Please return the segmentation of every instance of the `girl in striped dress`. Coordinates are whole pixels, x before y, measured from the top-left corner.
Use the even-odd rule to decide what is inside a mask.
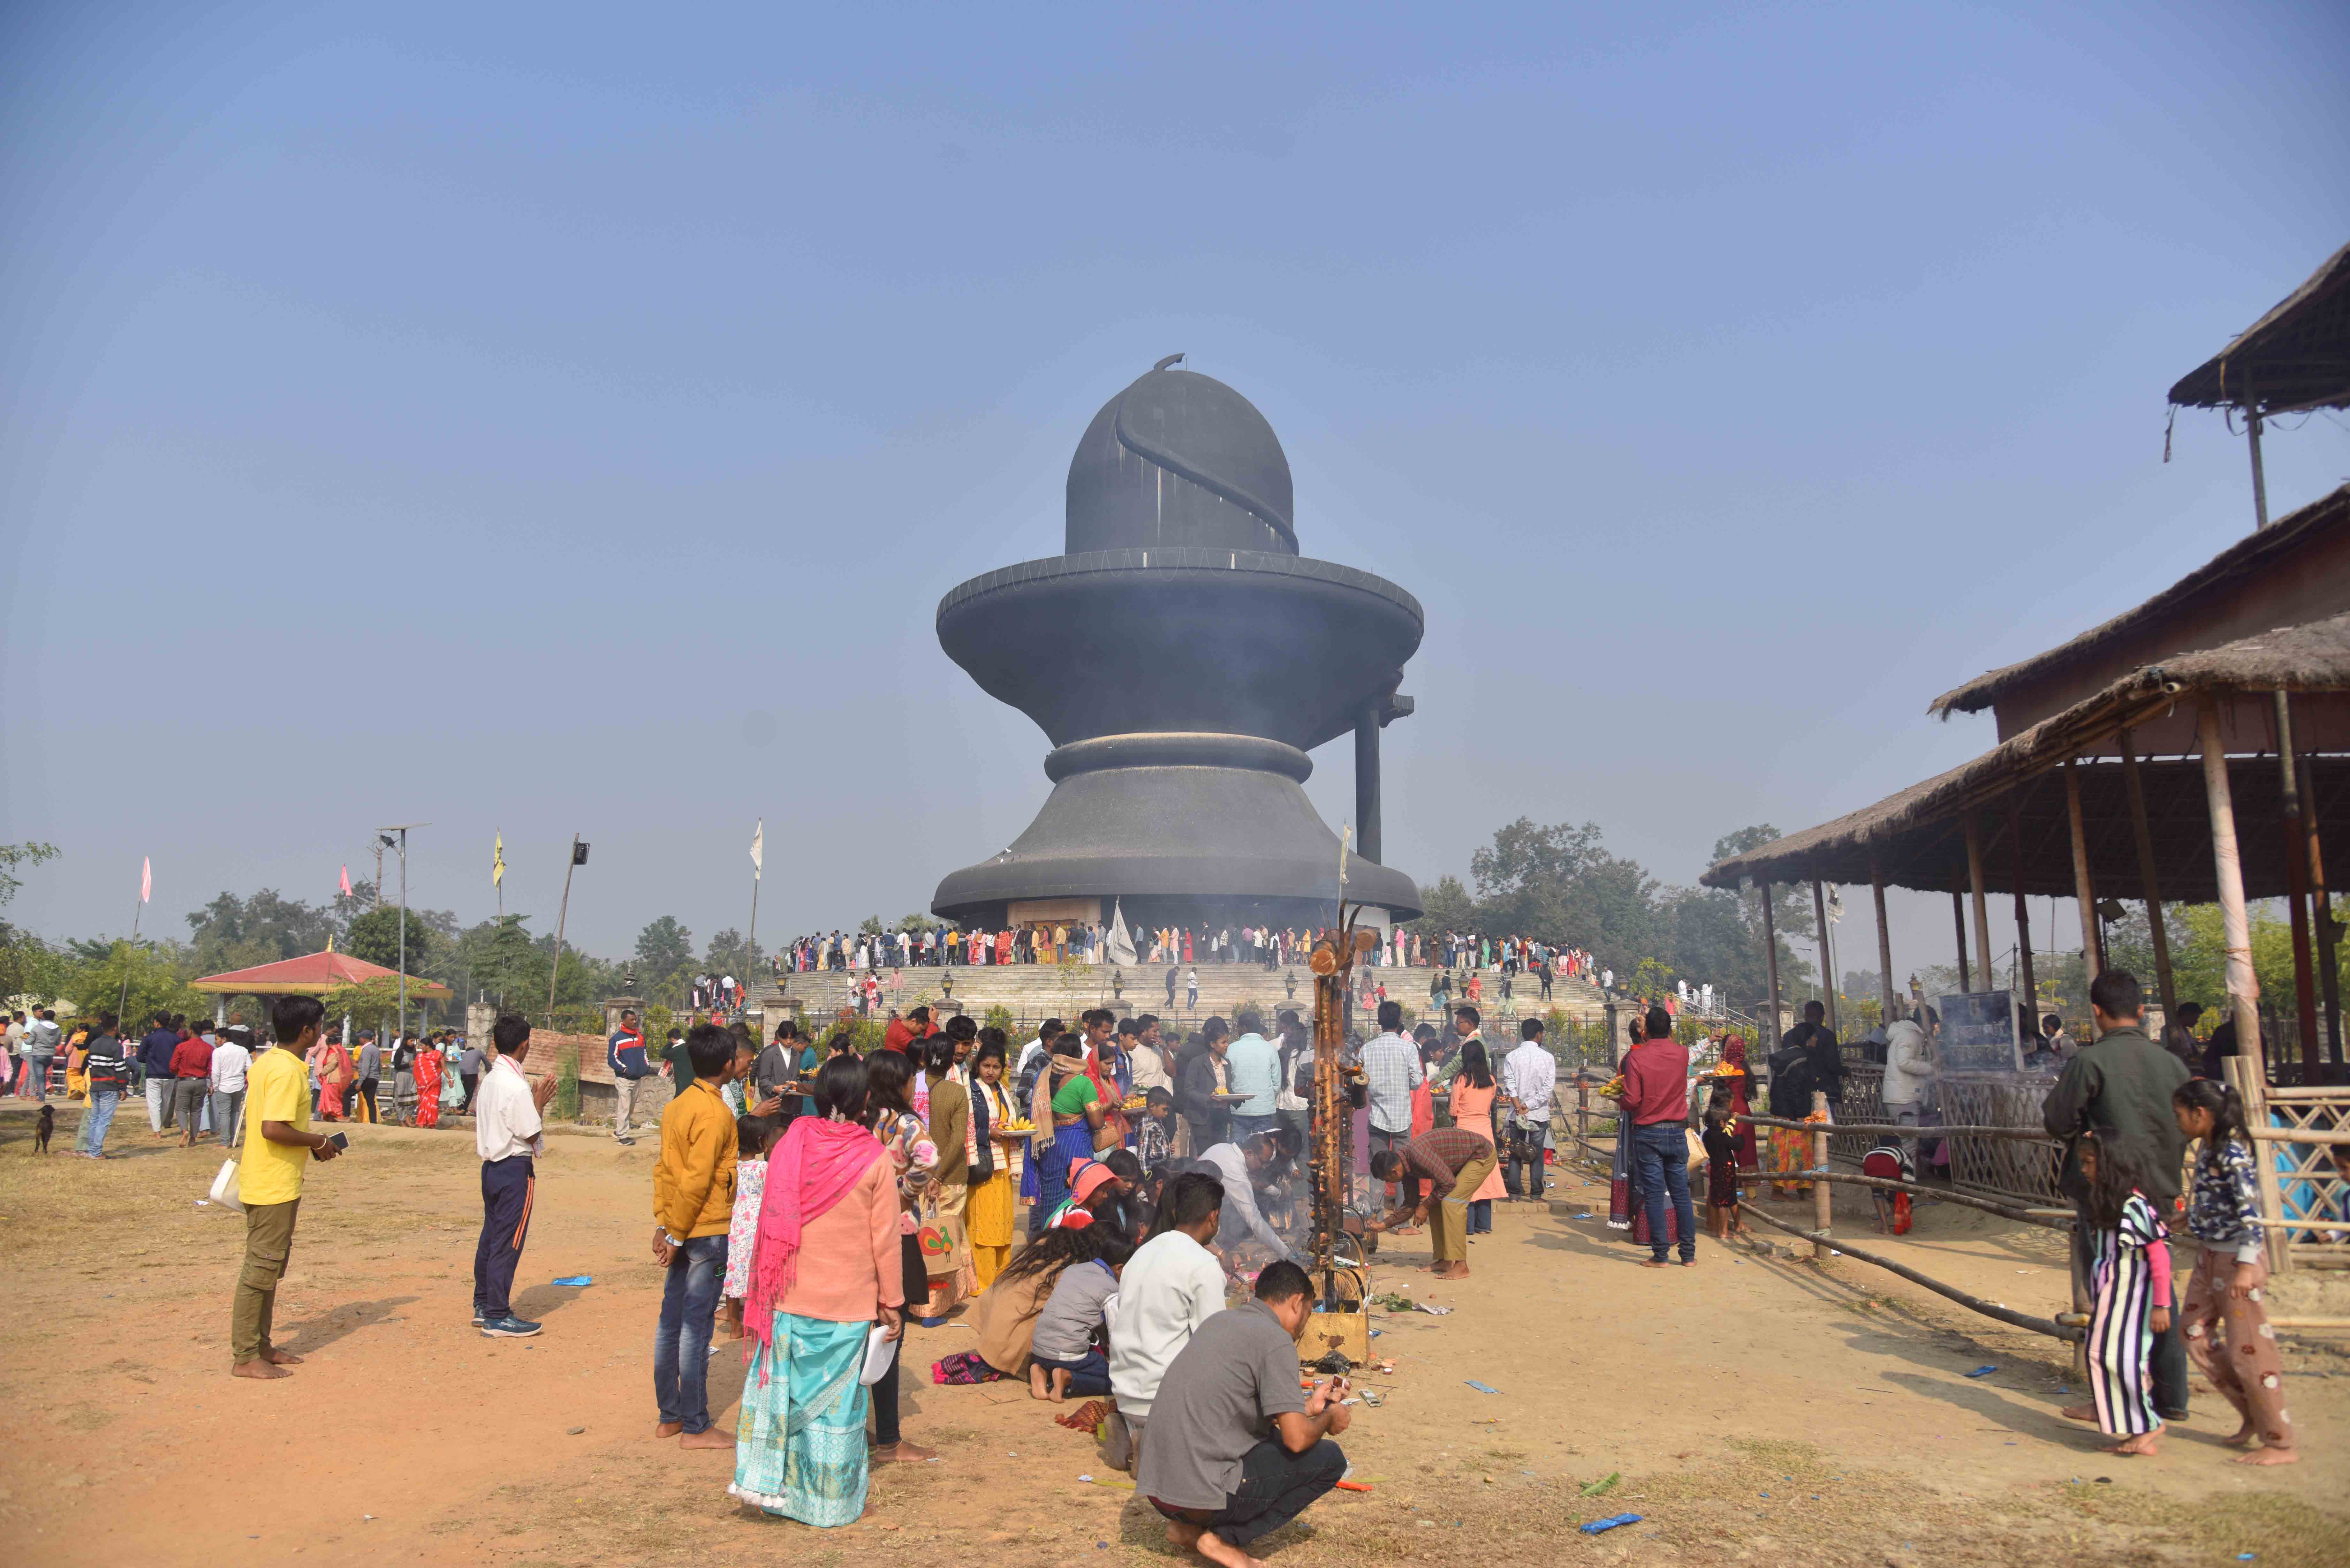
[[[2085,1343],[2087,1379],[2100,1430],[2123,1438],[2106,1451],[2128,1456],[2156,1455],[2162,1425],[2155,1408],[2149,1362],[2154,1334],[2168,1328],[2171,1283],[2167,1230],[2154,1207],[2140,1189],[2137,1175],[2092,1133],[2080,1139],[2081,1170],[2089,1190],[2082,1210],[2091,1231],[2094,1292]]]

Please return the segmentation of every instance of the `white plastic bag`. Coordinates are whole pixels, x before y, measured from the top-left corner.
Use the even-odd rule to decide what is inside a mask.
[[[224,1161],[212,1184],[208,1196],[212,1204],[221,1210],[242,1213],[244,1208],[238,1194],[239,1178],[239,1162],[234,1158]]]

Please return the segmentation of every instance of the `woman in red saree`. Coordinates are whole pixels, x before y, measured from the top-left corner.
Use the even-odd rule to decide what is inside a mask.
[[[348,1054],[338,1041],[327,1040],[317,1047],[314,1068],[320,1088],[318,1106],[321,1118],[329,1121],[345,1120],[344,1102],[347,1087],[356,1075]]]
[[[1743,1119],[1751,1114],[1750,1096],[1751,1075],[1747,1066],[1745,1046],[1742,1037],[1733,1033],[1724,1039],[1721,1060],[1725,1074],[1721,1081],[1727,1089],[1730,1109],[1735,1120],[1731,1126],[1737,1150],[1736,1164],[1742,1171],[1758,1170],[1755,1128]],[[1735,1076],[1728,1075],[1731,1069],[1735,1069]]]
[[[442,1060],[438,1045],[429,1041],[419,1045],[413,1065],[418,1101],[414,1125],[420,1127],[437,1127],[440,1117],[442,1078]]]

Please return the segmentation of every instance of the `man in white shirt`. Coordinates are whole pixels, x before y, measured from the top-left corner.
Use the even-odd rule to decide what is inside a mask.
[[[1046,1018],[1040,1028],[1040,1034],[1024,1045],[1010,1076],[1015,1085],[1029,1082],[1029,1075],[1048,1054],[1052,1044],[1066,1029],[1059,1018]]]
[[[1503,1062],[1502,1086],[1512,1109],[1510,1142],[1503,1173],[1510,1201],[1541,1199],[1545,1189],[1545,1146],[1552,1115],[1556,1079],[1556,1060],[1544,1046],[1544,1023],[1530,1017],[1520,1023],[1522,1042]],[[1524,1185],[1521,1186],[1518,1171],[1522,1162],[1526,1168]]]
[[[510,1310],[512,1284],[525,1240],[535,1196],[535,1156],[543,1149],[542,1112],[556,1087],[552,1074],[530,1081],[520,1065],[528,1054],[531,1027],[523,1016],[511,1012],[499,1015],[491,1033],[497,1055],[481,1079],[473,1102],[478,1157],[483,1160],[482,1187],[485,1216],[474,1260],[473,1322],[484,1337],[527,1337],[539,1334],[542,1324],[516,1318]]]
[[[233,1025],[222,1032],[212,1055],[209,1075],[212,1127],[224,1147],[238,1147],[242,1136],[242,1116],[251,1057],[248,1031],[242,1025]]]
[[[1195,1170],[1175,1177],[1160,1199],[1172,1228],[1151,1239],[1132,1255],[1121,1273],[1110,1323],[1110,1381],[1118,1414],[1109,1442],[1111,1461],[1131,1470],[1139,1469],[1144,1429],[1163,1374],[1204,1320],[1224,1309],[1224,1271],[1209,1245],[1221,1222],[1225,1189],[1214,1174]],[[1116,1428],[1123,1422],[1124,1443]]]
[[[1255,1200],[1255,1177],[1271,1168],[1280,1154],[1274,1135],[1263,1132],[1240,1142],[1218,1143],[1201,1153],[1191,1168],[1195,1170],[1212,1170],[1220,1177],[1223,1189],[1222,1222],[1216,1235],[1230,1265],[1230,1252],[1243,1243],[1255,1242],[1269,1248],[1275,1259],[1291,1259],[1291,1250],[1263,1217]]]

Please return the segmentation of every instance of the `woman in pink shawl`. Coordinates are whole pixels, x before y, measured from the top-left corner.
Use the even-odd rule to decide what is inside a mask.
[[[868,1489],[867,1386],[859,1380],[869,1330],[878,1325],[891,1341],[901,1335],[905,1294],[895,1165],[880,1141],[864,1127],[868,1073],[863,1059],[850,1053],[827,1060],[815,1077],[813,1114],[795,1117],[769,1158],[743,1317],[752,1350],[742,1397],[733,1496],[773,1514],[826,1529],[846,1525],[861,1516]]]

